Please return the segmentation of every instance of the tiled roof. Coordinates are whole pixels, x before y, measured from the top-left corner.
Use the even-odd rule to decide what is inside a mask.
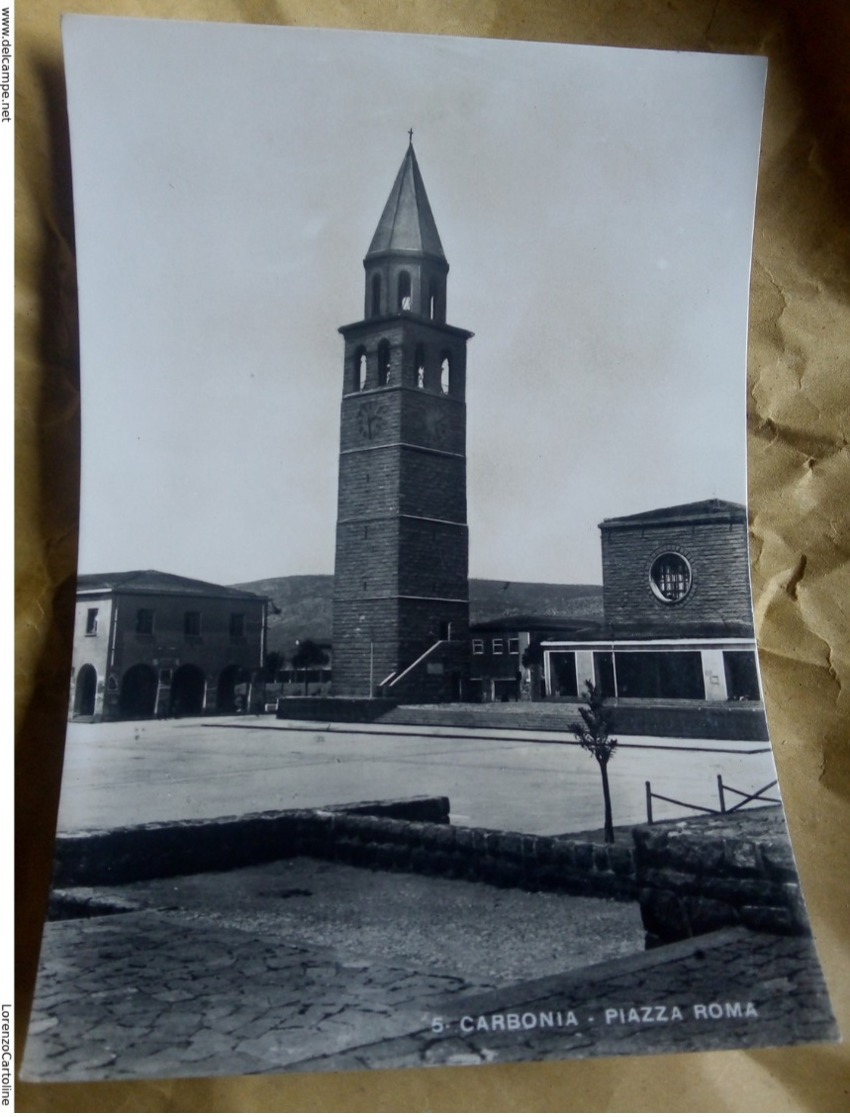
[[[115,592],[122,591],[144,594],[206,596],[258,601],[266,600],[260,595],[225,586],[153,570],[77,575],[77,592],[90,594],[98,591]]]

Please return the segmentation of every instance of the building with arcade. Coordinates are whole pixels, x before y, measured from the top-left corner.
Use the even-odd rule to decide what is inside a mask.
[[[206,715],[262,708],[261,671],[265,656],[267,599],[257,594],[153,570],[83,575],[78,578],[69,709],[70,719],[117,720]]]

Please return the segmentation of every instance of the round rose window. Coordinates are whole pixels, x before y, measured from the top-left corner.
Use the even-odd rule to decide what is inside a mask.
[[[655,595],[661,600],[668,603],[674,603],[684,599],[690,590],[691,584],[691,571],[688,562],[682,555],[673,552],[660,555],[654,561],[650,570],[650,584]]]

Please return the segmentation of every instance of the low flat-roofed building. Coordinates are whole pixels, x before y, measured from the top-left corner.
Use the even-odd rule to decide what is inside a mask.
[[[546,691],[540,670],[535,670],[527,664],[527,651],[530,645],[540,646],[545,641],[563,641],[580,640],[598,627],[591,620],[579,618],[573,621],[550,617],[549,616],[512,616],[484,621],[471,625],[470,666],[470,692],[472,700],[486,702],[510,701],[545,697]]]
[[[267,598],[250,592],[156,571],[151,570],[78,576],[69,717],[96,720],[117,720],[227,713],[261,707],[262,699],[261,671],[265,655]]]

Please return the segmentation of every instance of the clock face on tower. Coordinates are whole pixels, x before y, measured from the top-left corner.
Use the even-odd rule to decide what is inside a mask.
[[[425,413],[425,425],[427,433],[434,444],[439,445],[443,444],[447,440],[449,433],[449,426],[446,415],[440,408],[431,406]]]
[[[357,425],[360,436],[366,440],[372,440],[380,436],[383,431],[385,420],[383,407],[376,401],[370,401],[360,406],[357,413]]]

